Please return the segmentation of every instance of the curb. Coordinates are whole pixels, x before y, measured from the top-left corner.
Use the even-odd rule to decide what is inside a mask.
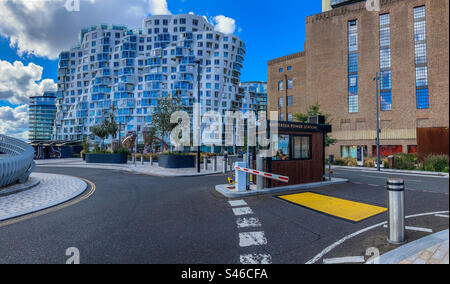
[[[0,190],[0,197],[4,197],[7,196],[21,192],[29,190],[35,187],[40,184],[40,180],[41,179],[37,178],[30,177],[28,181],[26,183],[22,184],[17,184],[7,187],[4,189]]]
[[[382,264],[397,264],[406,259],[414,255],[419,253],[424,250],[445,241],[449,239],[449,229],[441,232],[428,236],[413,242],[407,244],[399,248],[389,252],[372,261],[366,264],[373,264],[377,263]]]
[[[228,198],[239,198],[253,196],[270,194],[279,193],[287,193],[300,190],[318,188],[332,185],[336,185],[348,183],[350,181],[347,179],[337,178],[333,178],[332,181],[321,182],[305,184],[282,187],[273,188],[261,190],[248,191],[244,192],[236,192],[230,191],[227,187],[230,185],[216,185],[215,190],[223,195]]]
[[[447,173],[432,172],[418,171],[399,170],[387,169],[381,169],[381,173],[388,173],[413,174],[427,176],[441,177],[445,178],[449,178],[449,174]],[[347,169],[357,171],[364,171],[362,170],[368,171],[377,172],[377,170],[372,168],[361,167],[357,167],[337,166],[332,166],[332,169]]]

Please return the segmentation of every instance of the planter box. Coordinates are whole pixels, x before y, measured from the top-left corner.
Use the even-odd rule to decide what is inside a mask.
[[[186,156],[180,155],[159,155],[158,163],[160,167],[167,168],[175,169],[184,168],[195,168],[195,162],[196,158],[195,156],[187,155]]]
[[[85,154],[85,159],[86,163],[91,164],[127,164],[127,155],[125,154]]]

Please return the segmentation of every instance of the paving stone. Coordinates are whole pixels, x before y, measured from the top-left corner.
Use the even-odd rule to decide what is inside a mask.
[[[16,217],[22,215],[27,214],[63,203],[83,193],[87,187],[86,182],[74,177],[51,174],[33,173],[31,177],[40,179],[40,184],[32,189],[7,196],[0,197],[0,221]]]

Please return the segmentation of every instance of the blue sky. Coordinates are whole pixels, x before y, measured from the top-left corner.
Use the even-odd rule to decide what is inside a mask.
[[[138,28],[144,14],[149,14],[156,9],[167,9],[173,14],[193,12],[211,19],[219,14],[234,19],[236,23],[236,35],[246,42],[247,50],[241,81],[266,80],[267,60],[304,50],[305,17],[321,12],[321,1],[274,0],[215,0],[131,0],[95,0],[94,4],[81,0],[80,12],[67,12],[63,7],[65,0],[51,0],[55,3],[47,7],[39,6],[26,0],[19,0],[14,3],[10,0],[0,1],[0,64],[0,71],[11,73],[20,73],[24,70],[31,82],[30,88],[24,89],[22,93],[14,94],[15,90],[4,90],[15,86],[5,82],[5,75],[0,81],[0,111],[10,107],[13,111],[17,106],[27,104],[23,99],[27,92],[37,92],[47,86],[49,82],[41,83],[45,79],[51,79],[56,82],[58,61],[54,60],[61,49],[75,44],[81,26],[104,23],[126,25],[130,28]],[[4,125],[5,121],[0,113],[0,133],[9,131]],[[13,14],[22,9],[29,16],[22,20],[20,14]],[[18,60],[24,65],[11,66]],[[37,0],[33,3],[49,3],[43,0]],[[11,42],[16,46],[11,48]],[[138,9],[128,8],[134,6]]]

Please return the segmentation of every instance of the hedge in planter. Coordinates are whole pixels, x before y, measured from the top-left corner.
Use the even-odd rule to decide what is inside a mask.
[[[159,167],[168,168],[178,169],[181,168],[195,168],[195,163],[196,159],[195,155],[190,155],[170,154],[161,154],[158,159],[158,163]]]

